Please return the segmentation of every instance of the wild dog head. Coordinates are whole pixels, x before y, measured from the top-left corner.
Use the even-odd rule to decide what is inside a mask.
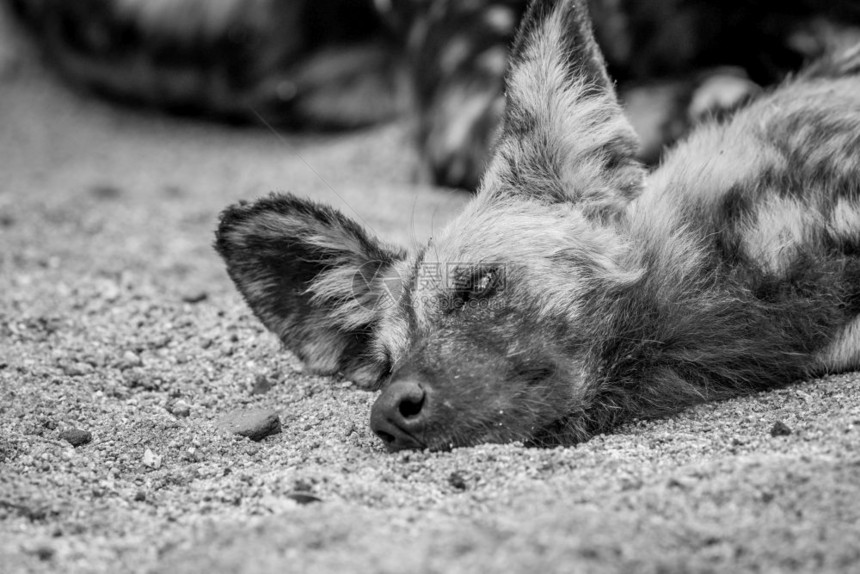
[[[589,370],[586,302],[615,286],[637,280],[624,260],[625,246],[612,227],[642,187],[644,171],[634,159],[637,139],[622,113],[592,34],[583,0],[557,0],[533,2],[515,43],[507,83],[506,114],[493,159],[476,198],[461,215],[422,248],[409,252],[384,245],[337,211],[291,195],[273,195],[256,203],[232,206],[223,213],[216,244],[235,283],[259,319],[316,372],[341,374],[365,386],[384,389],[371,411],[371,427],[390,448],[440,448],[484,442],[533,441],[575,439],[585,431],[585,412],[595,392],[587,383]]]

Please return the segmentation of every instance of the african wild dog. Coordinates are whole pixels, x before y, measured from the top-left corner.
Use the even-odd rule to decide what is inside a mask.
[[[812,375],[860,368],[860,46],[825,60],[726,119],[702,126],[668,155],[660,168],[649,176],[635,159],[636,139],[619,106],[592,35],[583,0],[539,0],[530,7],[513,49],[503,130],[479,192],[465,211],[424,247],[407,253],[380,243],[336,210],[294,196],[278,195],[229,207],[222,215],[215,243],[233,280],[259,319],[317,373],[339,373],[370,388],[383,388],[370,414],[372,428],[390,448],[441,448],[485,442],[524,441],[535,444],[578,442],[630,418],[663,415],[694,403],[771,388]]]
[[[639,159],[651,164],[656,163],[665,147],[685,134],[705,115],[729,112],[762,87],[779,83],[790,73],[839,44],[860,41],[860,4],[852,1],[822,2],[787,0],[778,3],[743,0],[587,0],[594,32],[628,117],[640,138]],[[528,0],[386,0],[389,10],[398,16],[395,28],[402,31],[414,95],[413,109],[417,116],[415,138],[419,154],[419,174],[438,184],[475,190],[492,153],[491,141],[504,110],[503,88],[508,49]]]
[[[47,59],[75,84],[114,98],[169,110],[293,129],[345,129],[381,122],[407,110],[414,119],[412,134],[419,155],[415,172],[420,179],[447,186],[475,190],[491,156],[492,143],[504,111],[503,85],[510,45],[528,0],[63,0],[0,0],[11,6],[41,44]],[[639,160],[656,163],[663,149],[688,131],[701,116],[729,111],[762,86],[772,85],[837,43],[860,38],[860,3],[850,0],[832,2],[731,0],[587,0],[595,32],[629,119],[640,137]]]
[[[37,39],[47,60],[75,85],[117,99],[188,114],[225,118],[232,121],[264,122],[292,128],[334,129],[355,128],[391,118],[403,99],[396,94],[397,63],[382,21],[369,0],[0,0],[0,8],[6,3]]]

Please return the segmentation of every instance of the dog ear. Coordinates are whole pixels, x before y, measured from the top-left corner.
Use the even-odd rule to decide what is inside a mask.
[[[383,282],[395,262],[404,257],[402,252],[385,246],[367,234],[359,225],[336,210],[290,195],[272,195],[253,203],[242,203],[229,207],[222,213],[214,246],[226,263],[228,273],[257,317],[270,330],[313,371],[322,374],[340,373],[363,386],[375,386],[387,372],[385,361],[372,352],[370,342],[383,298],[391,294]]]
[[[610,217],[617,213],[641,191],[645,170],[635,159],[639,139],[624,116],[592,31],[585,0],[536,0],[530,5],[513,47],[507,79],[505,118],[494,155],[482,184],[481,193],[489,197],[526,194],[547,201],[575,201],[580,203],[588,216]]]

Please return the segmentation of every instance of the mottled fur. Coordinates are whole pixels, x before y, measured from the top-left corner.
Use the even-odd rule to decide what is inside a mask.
[[[691,404],[775,387],[812,375],[860,367],[860,57],[858,49],[837,53],[726,119],[703,126],[668,154],[662,166],[648,177],[635,159],[636,138],[623,116],[594,40],[583,0],[537,0],[529,10],[513,51],[504,128],[476,199],[424,248],[409,254],[381,246],[339,213],[288,195],[228,208],[222,217],[217,243],[233,279],[259,317],[304,359],[324,372],[358,373],[363,384],[384,386],[372,414],[372,427],[391,448],[443,448],[486,441],[576,442],[628,419],[670,413]]]
[[[371,0],[0,0],[12,7],[39,40],[47,59],[72,83],[114,98],[175,111],[259,123],[260,119],[281,126],[322,129],[358,127],[390,118],[398,109],[401,99],[396,94],[396,61]]]
[[[419,178],[442,185],[476,189],[491,159],[495,137],[504,113],[504,81],[511,41],[529,2],[525,0],[0,0],[14,8],[41,44],[48,60],[74,84],[120,100],[181,112],[286,128],[334,129],[353,128],[387,120],[408,109],[414,117]],[[765,86],[781,81],[785,74],[833,47],[860,36],[860,4],[849,0],[826,2],[799,0],[766,3],[750,0],[588,0],[596,33],[631,123],[641,138],[638,158],[653,165],[664,149],[706,116],[729,113]]]
[[[799,0],[765,3],[746,0],[588,0],[596,35],[631,121],[642,139],[638,158],[655,164],[665,146],[671,144],[707,115],[728,113],[764,87],[781,81],[787,73],[844,42],[860,39],[860,5],[847,1],[822,3]],[[396,14],[396,26],[405,36],[417,115],[416,141],[420,152],[421,174],[438,184],[476,189],[491,157],[493,137],[504,112],[503,79],[508,50],[528,0],[386,0],[387,12]]]

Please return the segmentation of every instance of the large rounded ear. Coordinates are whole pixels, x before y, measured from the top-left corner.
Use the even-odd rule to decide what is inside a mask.
[[[505,118],[495,153],[484,179],[481,191],[485,196],[529,195],[550,201],[575,201],[580,203],[588,216],[612,217],[640,192],[645,171],[635,158],[639,139],[624,116],[607,73],[603,57],[594,38],[585,0],[535,0],[531,5],[524,19],[512,50],[507,81]]]
[[[372,354],[370,340],[377,322],[381,299],[386,296],[385,273],[404,255],[401,251],[386,247],[366,233],[359,225],[336,210],[295,196],[274,194],[254,203],[241,203],[227,208],[222,214],[216,236],[215,247],[226,263],[228,273],[257,317],[269,329],[314,372],[325,374],[340,373],[363,386],[374,386],[388,370],[383,359]]]

